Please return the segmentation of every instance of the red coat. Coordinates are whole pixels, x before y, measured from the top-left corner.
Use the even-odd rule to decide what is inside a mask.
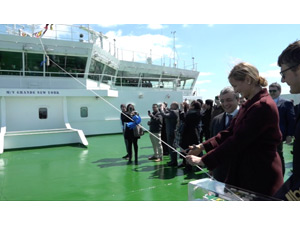
[[[281,161],[276,149],[281,140],[281,133],[279,127],[279,117],[277,107],[265,88],[251,99],[242,105],[237,116],[232,121],[228,129],[219,133],[214,137],[203,143],[207,154],[202,157],[204,163],[211,171],[225,161],[230,161],[230,168],[227,175],[226,183],[249,190],[268,195],[273,195],[283,183],[283,179],[281,165]]]

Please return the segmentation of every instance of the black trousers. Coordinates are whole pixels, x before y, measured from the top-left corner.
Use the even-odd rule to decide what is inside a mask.
[[[170,148],[169,149],[169,153],[171,161],[171,163],[177,164],[178,163],[177,160],[177,152],[176,152]],[[171,133],[173,134],[167,134],[167,141],[168,145],[169,145],[176,149],[174,145],[175,135],[176,134]]]
[[[127,157],[128,155],[128,141],[125,137],[123,132],[124,141],[126,149]]]
[[[208,127],[204,127],[203,125],[201,132],[200,133],[200,143],[204,142],[210,138],[210,131]],[[204,137],[204,141],[203,139]]]
[[[280,157],[282,165],[282,169],[283,175],[284,177],[285,171],[285,163],[283,153],[283,142],[281,142],[277,147],[277,151]]]
[[[137,141],[138,143],[138,138],[131,138],[127,139],[127,145],[128,153],[129,161],[133,160],[132,159],[132,145],[134,146],[135,160],[136,162],[138,159],[138,146]]]
[[[161,131],[161,140],[167,143],[167,136],[165,127],[163,127]],[[168,146],[164,143],[162,142],[163,151],[164,155],[168,155],[169,154],[169,150]]]

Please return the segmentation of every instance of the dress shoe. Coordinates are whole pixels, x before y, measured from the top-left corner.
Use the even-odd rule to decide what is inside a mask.
[[[177,163],[173,162],[168,162],[167,165],[173,167],[177,167],[179,165]]]
[[[157,162],[161,162],[162,160],[162,158],[158,158],[153,161]]]
[[[190,165],[186,165],[184,169],[186,172],[190,172],[193,171],[193,167]]]
[[[149,160],[156,160],[158,158],[154,156],[152,156],[147,159]]]
[[[128,158],[128,154],[122,157],[123,158],[125,159]]]
[[[178,168],[181,168],[187,166],[185,164],[181,163],[182,164],[178,165]]]

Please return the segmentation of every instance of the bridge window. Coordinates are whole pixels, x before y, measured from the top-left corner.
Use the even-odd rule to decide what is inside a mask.
[[[191,79],[185,79],[180,81],[180,87],[183,89],[187,90],[191,90],[193,86],[192,86],[194,82],[194,78],[189,78]]]
[[[96,59],[92,59],[91,61],[90,70],[89,68],[89,73],[102,74],[104,66],[104,64],[95,60]]]
[[[46,76],[57,77],[71,77],[70,75],[64,72],[65,71],[66,71],[75,77],[83,77],[85,69],[87,58],[85,57],[68,56],[62,55],[49,55],[50,61],[50,65],[46,67]]]
[[[115,75],[116,70],[108,66],[106,66],[104,73],[105,74],[111,75]]]
[[[28,76],[43,76],[43,55],[41,54],[25,53],[25,75]]]
[[[20,52],[12,52],[0,51],[0,75],[22,75],[22,53]]]
[[[90,75],[89,74],[88,78],[93,80],[98,81],[100,80],[100,76],[102,76],[99,74],[102,74],[104,66],[104,64],[93,59],[92,58],[91,63],[89,71]],[[97,74],[95,75],[92,74]]]

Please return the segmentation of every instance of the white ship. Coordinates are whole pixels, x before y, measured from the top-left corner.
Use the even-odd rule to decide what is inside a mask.
[[[86,135],[92,135],[120,133],[120,113],[114,107],[119,108],[120,104],[133,103],[144,121],[148,121],[147,111],[151,109],[152,103],[183,101],[184,96],[191,96],[199,73],[194,69],[181,69],[176,66],[164,66],[161,60],[161,65],[155,65],[151,57],[145,58],[145,63],[134,61],[134,52],[132,61],[122,60],[121,53],[117,52],[115,46],[111,45],[108,38],[101,33],[90,29],[89,27],[67,26],[67,33],[60,35],[59,31],[64,26],[60,25],[48,25],[42,30],[40,26],[12,25],[1,25],[0,36],[0,121],[1,128],[0,137],[0,154],[6,149],[23,148],[74,143],[81,143],[88,146]],[[143,126],[147,127],[146,122],[142,122]],[[108,42],[109,49],[105,49]]]

